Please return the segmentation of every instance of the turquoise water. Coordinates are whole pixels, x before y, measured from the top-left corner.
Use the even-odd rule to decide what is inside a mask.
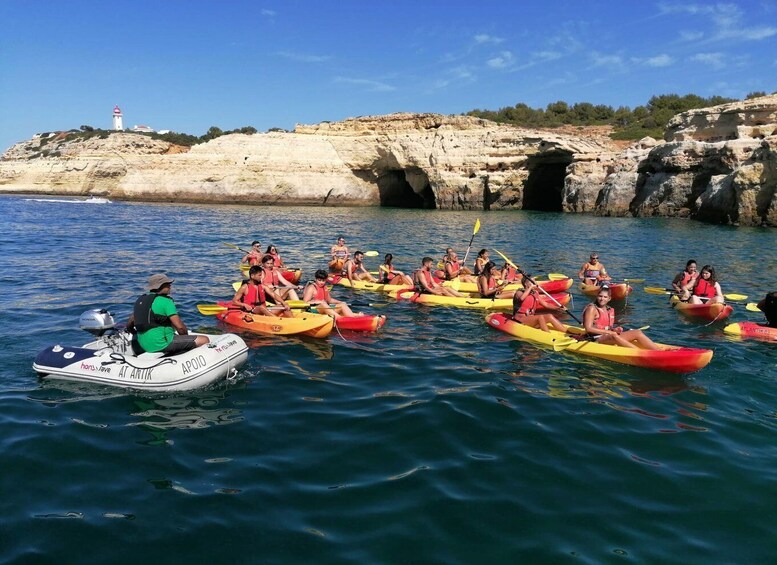
[[[2,297],[0,405],[0,563],[262,562],[369,563],[422,562],[772,562],[777,551],[774,522],[777,497],[777,345],[725,337],[721,324],[708,327],[681,319],[662,298],[637,290],[619,314],[625,326],[651,325],[649,334],[658,341],[715,349],[711,365],[696,374],[679,376],[582,359],[520,342],[485,325],[482,313],[393,302],[378,294],[333,291],[365,311],[387,313],[388,323],[378,336],[335,333],[326,340],[253,338],[251,352],[237,382],[187,394],[147,396],[87,385],[66,385],[39,379],[30,367],[36,352],[53,343],[82,344],[90,337],[76,327],[81,311],[107,306],[123,321],[150,273],[163,270],[177,278],[173,293],[190,330],[225,331],[213,318],[198,315],[195,304],[229,297],[240,254],[221,244],[276,243],[287,262],[310,272],[326,262],[325,252],[341,232],[350,247],[394,253],[397,266],[409,271],[424,254],[438,257],[447,245],[466,248],[476,217],[483,222],[472,249],[497,248],[533,272],[575,273],[593,248],[612,274],[664,286],[690,257],[717,266],[724,292],[745,293],[753,301],[776,286],[777,231],[724,227],[667,219],[622,219],[521,212],[478,213],[375,209],[263,208],[115,203],[106,205],[33,202],[15,196],[0,198],[0,293]],[[759,319],[740,305],[731,319]],[[575,293],[574,311],[580,313],[586,299]]]

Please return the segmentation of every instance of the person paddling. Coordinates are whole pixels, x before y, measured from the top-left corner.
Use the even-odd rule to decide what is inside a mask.
[[[581,268],[577,276],[582,280],[584,284],[601,286],[606,281],[610,281],[611,277],[607,273],[603,264],[599,262],[599,257],[597,252],[591,252],[588,263],[587,261]]]
[[[685,285],[682,289],[690,292],[689,302],[692,304],[717,303],[724,303],[724,299],[721,287],[717,280],[714,268],[710,265],[704,265],[701,270],[698,277]]]
[[[767,322],[769,327],[777,328],[777,291],[772,291],[774,292],[767,293],[763,299],[757,304],[757,308],[766,314]]]
[[[671,284],[674,289],[683,301],[688,301],[690,293],[683,288],[696,280],[698,276],[697,263],[693,258],[687,261],[685,269],[675,276]]]
[[[261,251],[261,244],[258,240],[254,240],[251,246],[251,250],[247,253],[244,256],[241,260],[241,263],[246,263],[250,266],[258,265],[262,263],[261,262],[263,255]]]
[[[360,315],[353,312],[345,302],[332,297],[327,286],[328,273],[324,270],[320,269],[315,272],[315,280],[308,283],[305,288],[303,295],[304,301],[316,306],[319,313],[328,315],[332,317],[336,320],[343,316],[353,316]]]
[[[351,281],[358,280],[372,282],[377,282],[379,281],[368,272],[363,263],[364,253],[357,250],[351,259],[347,260],[343,268],[343,275]]]
[[[256,265],[249,268],[249,279],[242,284],[235,294],[232,300],[232,305],[245,311],[251,313],[269,316],[276,316],[293,317],[288,304],[271,288],[264,284],[265,272],[262,266]],[[266,301],[268,296],[275,300],[276,304],[283,307],[283,311],[275,311],[268,309]]]
[[[275,259],[270,255],[265,255],[262,260],[262,266],[265,272],[265,277],[264,284],[275,290],[280,297],[286,300],[299,300],[298,296],[295,290],[296,287],[282,276],[279,271],[275,269]]]
[[[531,327],[539,329],[545,332],[549,332],[549,324],[556,330],[562,332],[567,332],[566,327],[553,315],[548,313],[544,314],[535,314],[536,310],[540,305],[539,297],[536,285],[528,276],[524,278],[524,289],[515,291],[513,294],[513,319],[516,321]]]
[[[135,303],[132,313],[127,323],[127,331],[136,334],[132,341],[133,350],[138,354],[145,352],[160,352],[170,355],[185,352],[210,342],[209,338],[203,335],[197,336],[190,335],[186,326],[179,316],[173,299],[169,296],[173,279],[162,273],[149,276],[147,287],[149,292],[139,297]]]
[[[477,278],[478,289],[482,298],[490,298],[494,299],[513,298],[515,292],[509,291],[503,291],[504,287],[509,283],[504,280],[501,284],[497,284],[497,279],[495,271],[495,263],[492,261],[487,261],[484,265],[481,275]]]
[[[639,348],[653,350],[660,348],[640,330],[626,330],[622,327],[616,325],[614,309],[608,305],[611,299],[610,289],[602,286],[593,302],[588,304],[583,312],[583,324],[589,338],[603,344],[616,345],[632,348]]]
[[[442,286],[434,282],[434,279],[431,270],[433,259],[430,257],[424,257],[422,260],[422,267],[414,273],[414,282],[417,294],[432,294],[442,296],[467,297],[452,288]]]
[[[339,236],[335,245],[331,247],[330,251],[331,259],[328,265],[330,272],[338,275],[343,273],[344,266],[350,255],[343,236]]]
[[[393,255],[389,253],[385,255],[383,264],[379,266],[379,275],[378,280],[381,284],[398,285],[404,284],[409,286],[413,284],[412,279],[401,271],[394,269],[393,264]]]

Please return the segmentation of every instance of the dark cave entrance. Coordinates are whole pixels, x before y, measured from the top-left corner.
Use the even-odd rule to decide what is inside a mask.
[[[388,170],[378,173],[377,182],[379,191],[380,205],[384,207],[436,209],[436,199],[429,182],[427,175],[420,169]]]
[[[568,153],[555,153],[538,156],[533,156],[528,159],[527,166],[529,174],[524,186],[522,207],[524,210],[551,211],[558,212],[562,211],[562,195],[567,166],[572,162],[572,155]]]

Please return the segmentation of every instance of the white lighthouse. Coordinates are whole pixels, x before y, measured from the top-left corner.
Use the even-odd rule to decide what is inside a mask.
[[[123,130],[122,117],[122,113],[119,107],[116,105],[113,111],[113,129],[119,131]]]

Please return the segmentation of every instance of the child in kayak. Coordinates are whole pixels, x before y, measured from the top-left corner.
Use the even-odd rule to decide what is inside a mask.
[[[692,304],[699,304],[724,303],[724,299],[721,287],[717,280],[714,268],[710,265],[704,265],[702,268],[698,277],[684,286],[682,290],[691,292],[689,302]]]
[[[603,264],[599,262],[598,253],[592,252],[587,263],[583,264],[578,274],[578,276],[584,284],[602,286],[606,281],[610,281],[611,277],[607,273]]]
[[[315,280],[308,283],[305,288],[303,295],[304,301],[316,306],[319,313],[328,315],[332,317],[336,320],[343,316],[355,316],[361,314],[355,314],[346,303],[331,296],[327,284],[328,273],[324,270],[320,269],[315,272]]]
[[[513,295],[513,319],[516,321],[531,327],[539,329],[545,332],[549,332],[549,324],[556,330],[562,332],[566,332],[566,328],[556,317],[551,314],[535,314],[536,309],[540,306],[537,286],[528,276],[524,276],[524,289],[515,291]]]
[[[510,291],[503,291],[504,287],[509,283],[504,280],[501,284],[497,284],[497,278],[494,272],[495,263],[492,261],[487,261],[484,265],[481,273],[477,280],[478,288],[482,298],[500,298],[513,298],[514,292]]]
[[[412,286],[413,282],[411,278],[400,271],[393,268],[393,255],[389,253],[384,256],[384,264],[379,266],[379,283],[393,285],[404,285]]]
[[[678,294],[682,301],[687,301],[690,295],[689,291],[684,290],[684,287],[689,284],[696,281],[698,276],[697,263],[693,258],[687,261],[685,269],[676,275],[671,284],[674,289]]]
[[[625,330],[620,326],[616,326],[614,309],[608,305],[611,299],[610,289],[604,286],[598,292],[594,302],[588,304],[583,312],[583,324],[588,336],[602,344],[615,345],[632,348],[639,348],[653,350],[660,348],[640,330]]]

